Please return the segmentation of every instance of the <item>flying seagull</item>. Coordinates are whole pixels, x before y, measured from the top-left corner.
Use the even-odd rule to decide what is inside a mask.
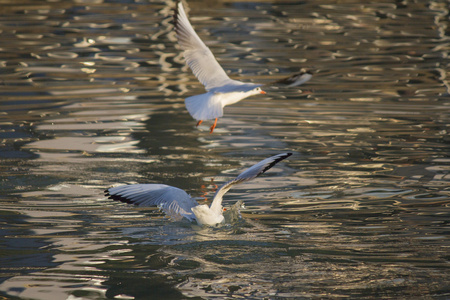
[[[194,119],[198,121],[197,126],[201,124],[204,120],[215,120],[210,129],[210,133],[212,133],[217,124],[217,119],[223,116],[223,110],[224,106],[236,103],[243,99],[253,95],[262,94],[267,93],[261,89],[262,84],[246,83],[239,81],[230,79],[226,73],[217,61],[211,51],[202,41],[193,28],[188,19],[181,1],[177,3],[174,15],[174,26],[178,41],[180,46],[184,52],[184,56],[193,73],[205,87],[207,93],[202,94],[189,97],[185,99],[186,108]],[[308,72],[301,72],[272,83],[273,84],[281,84],[287,86],[297,86],[308,81],[313,76]]]
[[[283,153],[265,159],[244,171],[234,179],[222,185],[216,192],[210,206],[204,204],[200,205],[197,201],[181,189],[163,184],[139,184],[125,185],[109,188],[104,193],[111,199],[139,206],[157,206],[166,214],[176,220],[184,218],[199,225],[208,225],[212,226],[224,222],[222,199],[226,192],[233,186],[253,179],[264,173],[276,164],[281,161],[292,155],[292,153]]]

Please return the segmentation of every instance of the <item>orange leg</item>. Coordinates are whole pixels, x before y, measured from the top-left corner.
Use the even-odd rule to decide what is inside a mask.
[[[215,118],[214,124],[210,127],[210,134],[213,133],[214,130],[217,124],[217,120],[219,119]]]
[[[204,120],[199,120],[196,125],[197,128],[203,121]]]

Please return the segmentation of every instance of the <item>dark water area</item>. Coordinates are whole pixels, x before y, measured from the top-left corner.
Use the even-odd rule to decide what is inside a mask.
[[[5,0],[0,2],[0,297],[8,299],[258,299],[450,299],[449,229],[450,207],[449,1],[301,1],[218,2],[188,1],[187,5],[192,25],[233,79],[265,83],[277,80],[303,68],[312,71],[313,79],[299,87],[267,90],[267,95],[255,96],[228,107],[213,134],[209,134],[210,121],[196,128],[184,105],[184,98],[204,92],[203,87],[190,72],[178,47],[172,24],[174,1],[109,1]],[[111,186],[132,183],[164,183],[184,189],[193,196],[211,198],[217,186],[229,180],[249,166],[269,156],[291,150],[294,154],[259,178],[230,190],[223,200],[227,208],[240,199],[246,204],[240,221],[217,228],[201,228],[168,219],[155,208],[138,208],[108,200],[102,191]]]

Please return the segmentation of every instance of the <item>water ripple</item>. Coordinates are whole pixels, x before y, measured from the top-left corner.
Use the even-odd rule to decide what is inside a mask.
[[[209,3],[208,7],[194,1],[187,3],[194,27],[233,79],[268,83],[304,68],[313,71],[313,79],[301,87],[286,89],[267,88],[267,96],[254,97],[225,108],[225,117],[220,119],[215,134],[211,135],[207,121],[197,128],[184,107],[183,99],[204,91],[188,68],[177,45],[172,23],[172,3],[136,1],[79,1],[72,3],[49,1],[25,1],[3,5],[0,26],[2,37],[0,60],[0,159],[2,244],[0,293],[5,297],[44,299],[96,299],[103,298],[144,299],[150,295],[178,299],[189,297],[218,298],[395,298],[446,297],[448,290],[448,230],[450,186],[448,148],[448,5],[445,1],[380,3],[253,2]],[[243,199],[242,220],[220,228],[197,228],[186,222],[172,222],[154,208],[135,208],[107,200],[102,191],[109,186],[131,183],[165,183],[187,190],[192,196],[211,199],[217,187],[260,159],[287,150],[295,154],[258,179],[230,190],[223,202],[226,208]]]

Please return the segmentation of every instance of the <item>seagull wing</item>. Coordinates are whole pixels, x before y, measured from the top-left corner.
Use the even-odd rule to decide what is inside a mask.
[[[179,1],[176,7],[174,17],[174,24],[179,44],[184,51],[184,55],[187,62],[193,73],[208,91],[214,88],[223,86],[232,81],[217,61],[210,50],[199,37],[193,28],[188,19],[181,1]]]
[[[104,193],[112,199],[139,206],[157,206],[169,216],[176,220],[182,219],[183,216],[191,221],[196,219],[191,209],[199,204],[184,191],[178,188],[162,184],[133,184],[114,187],[107,189]]]
[[[274,82],[272,82],[266,85],[280,86],[291,87],[298,86],[308,81],[312,78],[312,74],[309,72],[300,72],[294,74],[290,76]]]
[[[281,161],[292,155],[292,153],[282,153],[265,159],[244,171],[234,179],[226,183],[219,188],[216,192],[213,199],[211,206],[211,210],[216,210],[220,211],[222,207],[221,204],[223,195],[234,185],[239,184],[243,182],[249,181],[259,176],[264,173],[271,168],[276,164]]]

